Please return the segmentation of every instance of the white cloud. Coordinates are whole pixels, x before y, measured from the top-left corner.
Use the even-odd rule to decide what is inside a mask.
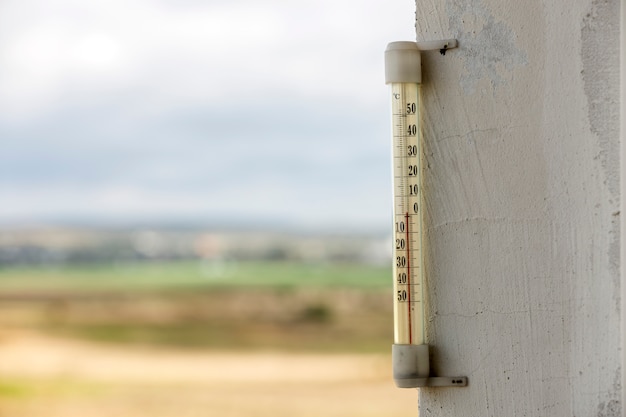
[[[360,101],[373,95],[368,90],[377,91],[371,82],[382,82],[382,52],[385,42],[398,36],[399,20],[407,22],[403,34],[413,31],[409,16],[399,8],[399,2],[315,1],[234,2],[212,3],[191,8],[168,7],[153,1],[132,1],[115,0],[90,2],[42,1],[6,1],[0,10],[8,21],[12,15],[22,16],[22,21],[0,30],[3,41],[0,48],[0,109],[26,117],[28,112],[46,106],[55,107],[77,81],[87,96],[103,89],[124,90],[133,85],[156,91],[164,106],[167,98],[187,101],[230,100],[233,89],[242,94],[270,94],[272,90],[286,91],[306,97],[324,94],[339,96],[351,95]],[[31,16],[29,10],[46,10]]]
[[[99,33],[94,33],[86,36],[78,44],[72,61],[75,61],[78,67],[87,72],[96,71],[110,71],[119,66],[121,58],[120,53],[121,46],[120,42],[107,34]]]

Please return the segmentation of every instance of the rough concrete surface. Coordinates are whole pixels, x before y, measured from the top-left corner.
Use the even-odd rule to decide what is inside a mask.
[[[431,348],[431,367],[437,375],[469,376],[468,388],[423,388],[420,393],[420,416],[621,416],[619,174],[619,0],[581,0],[573,2],[474,0],[444,0],[437,2],[418,2],[416,16],[417,39],[422,40],[457,37],[460,47],[444,56],[433,53],[423,55],[424,165],[427,243],[428,337]]]

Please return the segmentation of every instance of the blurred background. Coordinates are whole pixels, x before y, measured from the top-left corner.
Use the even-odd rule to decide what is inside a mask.
[[[387,41],[414,39],[414,2],[409,0],[366,2],[351,0],[254,1],[76,0],[2,0],[0,12],[0,416],[326,416],[404,415],[414,410],[414,393],[395,389],[390,374],[390,347],[392,340],[388,91],[383,80],[383,52]]]

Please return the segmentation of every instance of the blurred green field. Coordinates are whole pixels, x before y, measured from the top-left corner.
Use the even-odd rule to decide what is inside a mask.
[[[184,289],[230,287],[244,287],[252,289],[269,288],[320,288],[337,287],[367,289],[381,289],[389,286],[391,270],[388,266],[371,265],[352,263],[337,263],[315,264],[288,262],[264,262],[180,261],[168,262],[102,264],[54,266],[0,267],[0,292],[23,291],[120,291],[134,291],[164,289]]]
[[[273,350],[321,352],[386,352],[391,335],[390,268],[360,264],[312,264],[289,262],[178,262],[145,263],[48,267],[0,268],[0,325],[7,329],[28,329],[51,335],[109,343],[201,349]]]

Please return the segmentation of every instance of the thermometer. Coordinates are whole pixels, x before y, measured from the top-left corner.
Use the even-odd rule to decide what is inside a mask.
[[[439,49],[443,55],[448,48],[456,47],[456,40],[447,40],[419,44],[415,42],[393,42],[388,44],[385,54],[385,78],[390,87],[392,118],[393,229],[394,344],[392,350],[394,379],[398,387],[441,386],[464,386],[467,382],[466,378],[436,378],[430,376],[429,353],[425,331],[425,300],[424,275],[422,209],[424,198],[422,184],[422,152],[420,118],[421,50]]]
[[[421,152],[419,115],[419,61],[417,61],[415,82],[391,82],[392,121],[392,138],[393,206],[394,232],[393,267],[395,300],[394,305],[394,343],[421,345],[425,343],[424,328],[424,315],[422,241],[422,213]],[[393,43],[390,48],[399,47],[397,43]],[[419,57],[419,50],[415,56]],[[399,46],[404,47],[402,42]]]

